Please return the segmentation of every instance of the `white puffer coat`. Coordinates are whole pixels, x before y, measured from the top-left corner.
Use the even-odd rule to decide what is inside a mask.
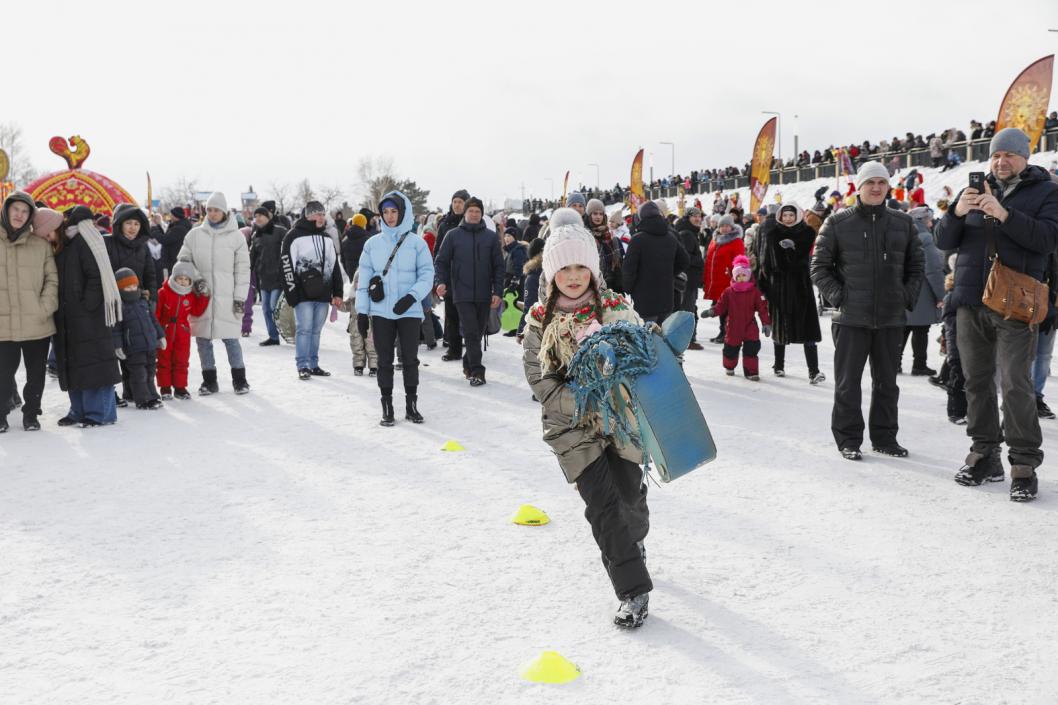
[[[235,339],[240,337],[242,314],[236,315],[233,309],[234,300],[244,301],[250,284],[250,262],[246,240],[231,214],[219,228],[212,227],[208,220],[191,230],[185,238],[177,259],[191,263],[198,271],[209,287],[211,294],[209,306],[201,316],[190,316],[192,336],[210,339]]]

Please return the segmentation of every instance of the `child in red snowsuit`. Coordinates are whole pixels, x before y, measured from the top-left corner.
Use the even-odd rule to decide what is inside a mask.
[[[158,292],[156,316],[164,330],[167,344],[165,349],[157,351],[157,381],[163,399],[172,399],[174,388],[177,399],[191,399],[187,388],[191,338],[189,316],[201,316],[209,305],[210,295],[204,280],[195,281],[197,272],[189,262],[177,262],[173,268],[173,273]]]
[[[733,375],[737,365],[740,346],[742,351],[744,375],[751,381],[759,381],[758,353],[761,347],[756,317],[760,317],[765,335],[770,336],[771,328],[768,307],[763,295],[751,280],[750,262],[746,256],[740,255],[734,258],[732,269],[732,283],[725,289],[714,307],[704,313],[703,317],[722,315],[727,317],[723,351],[723,364],[728,375]]]

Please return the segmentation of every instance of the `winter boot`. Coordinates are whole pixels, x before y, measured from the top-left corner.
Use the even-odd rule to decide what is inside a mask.
[[[392,397],[391,395],[384,395],[381,397],[382,411],[382,417],[380,421],[380,426],[390,427],[395,425],[394,411]]]
[[[614,624],[623,628],[637,628],[641,626],[648,615],[648,611],[649,593],[646,593],[623,600],[616,613],[614,619]]]
[[[245,368],[233,368],[231,371],[234,391],[238,395],[242,395],[247,394],[250,390],[250,386],[246,379],[245,372]]]
[[[23,414],[23,429],[26,431],[40,431],[41,426],[37,417],[35,414]]]
[[[192,397],[186,388],[176,388],[174,394],[175,398],[179,400],[188,400]]]
[[[772,368],[774,369],[774,373],[776,377],[785,377],[785,372],[783,368]]]
[[[166,400],[170,400],[173,398],[172,391],[172,387],[162,387],[160,393],[161,399]]]
[[[417,395],[406,395],[406,420],[410,421],[416,424],[420,424],[424,422],[424,418],[417,409]]]
[[[364,372],[364,368],[362,367],[354,367],[354,376],[363,376]]]
[[[214,368],[213,370],[202,370],[203,381],[198,391],[199,396],[206,396],[220,392],[217,380],[217,372]]]
[[[369,368],[369,376],[372,377],[376,377],[377,375],[377,368],[371,367],[373,368]]]
[[[0,418],[0,434],[4,433],[8,430],[9,426],[6,416]]]
[[[995,482],[1001,482],[1004,478],[1004,473],[998,447],[987,455],[971,452],[967,457],[965,463],[956,474],[954,478],[957,483],[966,486],[980,486],[984,481]]]
[[[1038,482],[1036,474],[1033,468],[1023,465],[1011,465],[1011,471],[1012,481],[1010,491],[1010,500],[1017,502],[1026,502],[1034,500],[1037,496]]]
[[[859,448],[847,447],[839,449],[841,454],[844,459],[854,461],[858,461],[862,459],[862,455]]]
[[[873,445],[872,450],[876,453],[892,457],[903,458],[908,456],[908,450],[895,442],[891,444],[881,445]]]

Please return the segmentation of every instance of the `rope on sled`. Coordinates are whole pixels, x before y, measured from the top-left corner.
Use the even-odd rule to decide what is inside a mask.
[[[629,443],[642,450],[638,423],[630,422],[629,417],[635,418],[635,400],[631,393],[633,382],[640,376],[653,370],[657,363],[657,356],[652,337],[652,327],[620,321],[604,326],[597,332],[585,338],[567,366],[570,387],[575,397],[574,421],[578,423],[596,413],[601,420],[602,429],[624,445]],[[628,390],[630,404],[621,392],[622,385]]]

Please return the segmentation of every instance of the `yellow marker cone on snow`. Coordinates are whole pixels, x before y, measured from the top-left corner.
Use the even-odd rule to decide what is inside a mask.
[[[534,506],[529,504],[522,504],[512,517],[511,521],[516,524],[528,526],[539,526],[549,523],[550,519],[545,512]]]
[[[523,679],[534,682],[559,684],[573,681],[581,675],[580,669],[557,652],[553,651],[544,651],[540,655],[523,665],[519,673]]]
[[[447,452],[458,452],[465,451],[465,448],[459,443],[453,440],[449,440],[442,446],[441,450]]]

